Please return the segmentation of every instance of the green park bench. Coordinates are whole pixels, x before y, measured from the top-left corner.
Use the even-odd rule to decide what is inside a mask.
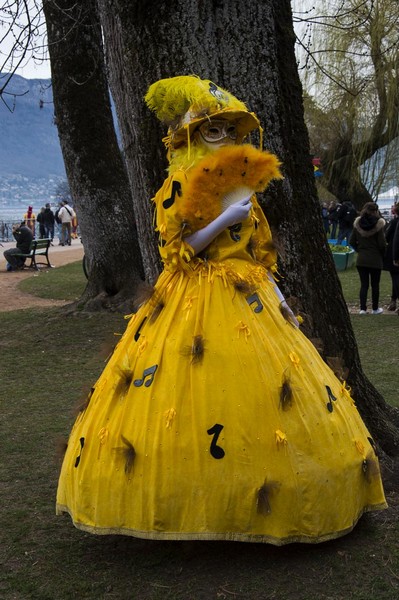
[[[25,254],[21,253],[13,256],[20,256],[31,260],[30,264],[24,266],[38,270],[38,264],[45,265],[52,268],[48,256],[48,251],[51,243],[51,239],[44,239],[32,240],[30,247],[29,252]],[[44,256],[47,262],[41,261],[37,261],[36,258],[38,256]]]

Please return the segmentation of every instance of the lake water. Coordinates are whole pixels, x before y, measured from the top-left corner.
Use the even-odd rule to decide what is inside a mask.
[[[22,220],[24,215],[27,210],[29,205],[33,206],[33,212],[37,215],[42,205],[36,205],[33,200],[31,204],[25,201],[19,204],[7,205],[0,205],[0,221],[7,222]],[[394,198],[380,198],[377,202],[380,209],[390,209],[394,202]],[[56,209],[56,205],[52,205],[51,207],[54,213]]]
[[[36,206],[34,202],[30,203],[25,201],[18,204],[8,205],[0,205],[0,241],[14,241],[12,234],[12,225],[23,221],[24,214],[26,213],[29,205],[33,206],[33,211],[36,216],[40,210],[42,205]],[[53,205],[51,207],[54,213],[57,207]]]
[[[41,204],[36,206],[35,202],[30,203],[28,202],[22,202],[24,203],[9,205],[0,205],[0,222],[2,221],[7,223],[12,222],[22,221],[24,215],[27,211],[29,205],[33,206],[33,211],[36,217],[42,206]],[[54,213],[56,209],[55,204],[52,208]]]
[[[1,231],[2,224],[5,223],[9,225],[9,229],[11,232],[11,224],[18,222],[23,220],[23,216],[26,212],[29,205],[32,205],[36,216],[40,210],[41,206],[36,206],[33,200],[31,204],[25,201],[20,203],[11,205],[0,205],[0,236],[3,240],[7,239],[12,240],[12,233],[5,235],[5,231]],[[383,215],[385,219],[389,218],[391,207],[394,201],[394,198],[381,198],[378,201],[379,210],[383,211]],[[53,213],[56,209],[56,205],[52,205]]]

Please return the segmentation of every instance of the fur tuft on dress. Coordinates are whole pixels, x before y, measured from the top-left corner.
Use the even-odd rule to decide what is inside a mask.
[[[279,169],[281,163],[276,156],[268,152],[258,150],[249,144],[238,146],[226,146],[206,156],[192,169],[185,190],[185,202],[180,215],[183,221],[187,221],[192,232],[202,228],[214,220],[228,205],[254,193],[264,191],[267,187],[271,180],[283,178]],[[213,201],[209,202],[210,197]]]

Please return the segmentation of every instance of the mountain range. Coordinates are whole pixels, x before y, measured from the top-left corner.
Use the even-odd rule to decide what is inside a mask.
[[[25,198],[43,196],[43,200],[47,199],[58,183],[66,178],[57,129],[54,123],[54,110],[51,83],[51,79],[26,79],[14,74],[0,100],[0,201],[5,202],[19,201]],[[0,73],[0,85],[5,82],[6,74]]]
[[[51,79],[27,79],[14,74],[0,100],[0,205],[10,205],[28,201],[47,202],[53,198],[57,185],[66,179],[65,170],[57,130],[54,121],[54,112]],[[391,172],[387,173],[380,195],[389,188],[397,184],[397,165],[395,164]],[[368,175],[365,164],[361,169],[367,186]],[[6,80],[8,74],[0,73],[0,87]],[[398,140],[394,140],[396,144],[394,155],[397,156]],[[386,148],[379,151],[382,159]],[[372,168],[372,178],[374,173]]]

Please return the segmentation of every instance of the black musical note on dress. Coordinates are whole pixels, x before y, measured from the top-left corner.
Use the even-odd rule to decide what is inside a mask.
[[[257,293],[254,293],[246,298],[246,300],[249,306],[250,306],[254,303],[256,303],[256,307],[254,308],[254,312],[257,313],[261,312],[263,309],[263,305]]]
[[[210,448],[210,452],[213,458],[218,459],[222,459],[225,455],[225,451],[221,447],[217,445],[217,441],[220,434],[224,426],[219,424],[216,424],[206,432],[209,434],[214,436]]]
[[[181,187],[181,183],[178,181],[173,181],[172,184],[172,188],[171,197],[164,200],[163,203],[163,207],[166,209],[170,208],[173,204],[174,203],[176,194],[180,197],[182,194]]]
[[[336,401],[337,399],[333,394],[331,388],[327,385],[325,386],[328,394],[329,400],[327,404],[327,408],[329,412],[333,412],[333,406],[332,401]]]
[[[140,333],[143,326],[147,318],[148,317],[144,317],[144,318],[141,322],[134,336],[134,340],[137,342],[139,338],[141,333]]]
[[[84,437],[81,437],[79,441],[80,441],[80,446],[81,446],[80,450],[80,454],[77,457],[75,461],[75,469],[79,465],[82,453],[83,447],[84,447],[85,439]]]
[[[242,224],[240,223],[236,223],[238,224],[233,225],[227,228],[230,230],[230,236],[233,241],[236,242],[240,241],[241,237],[238,233],[242,228]]]
[[[158,367],[158,365],[152,365],[154,366],[148,368],[143,371],[143,378],[134,380],[133,384],[137,387],[141,387],[144,383],[145,387],[150,387],[153,382],[155,373]],[[148,377],[149,379],[146,378]]]

